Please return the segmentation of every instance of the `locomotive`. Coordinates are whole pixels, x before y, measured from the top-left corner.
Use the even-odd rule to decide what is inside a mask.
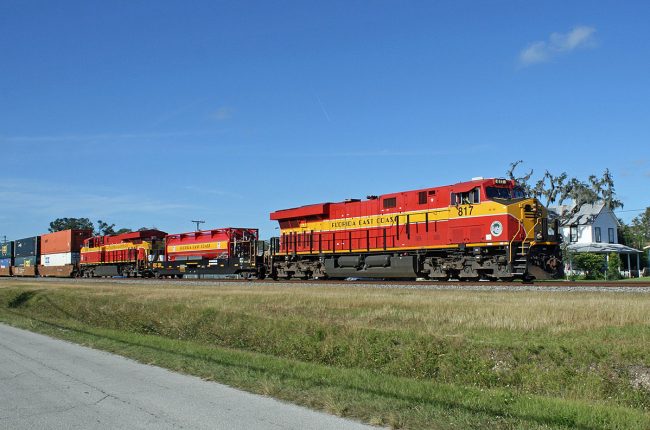
[[[562,276],[559,227],[556,220],[549,220],[548,211],[535,198],[528,198],[513,180],[474,178],[473,180],[452,185],[347,200],[335,203],[328,202],[275,211],[269,217],[279,223],[280,235],[267,242],[259,240],[258,230],[253,228],[227,228],[172,234],[153,229],[114,235],[92,236],[90,231],[69,230],[20,240],[3,245],[0,261],[0,275],[40,276],[76,276],[93,277],[116,276],[216,278],[226,276],[284,279],[337,278],[385,278],[447,280],[521,280],[541,279]]]
[[[364,200],[350,199],[336,203],[321,203],[273,212],[270,218],[279,222],[281,235],[275,245],[268,272],[275,278],[321,278],[325,277],[404,278],[479,280],[543,279],[562,275],[559,227],[557,221],[549,222],[548,211],[535,199],[526,197],[513,180],[475,178],[470,181],[452,185],[368,197]]]

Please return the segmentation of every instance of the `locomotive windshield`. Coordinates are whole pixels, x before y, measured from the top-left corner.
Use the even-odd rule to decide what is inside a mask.
[[[495,187],[486,187],[486,196],[490,199],[505,199],[503,200],[518,199],[525,198],[525,194],[522,188],[518,187],[513,188]]]

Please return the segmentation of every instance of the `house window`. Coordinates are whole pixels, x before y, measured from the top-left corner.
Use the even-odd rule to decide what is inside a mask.
[[[385,198],[383,201],[383,207],[384,209],[395,208],[396,206],[396,198],[394,197],[392,198]]]
[[[570,242],[577,242],[578,238],[578,229],[576,225],[572,225],[571,227],[570,225]]]
[[[594,227],[595,242],[599,243],[602,241],[601,238],[601,228],[599,227]]]
[[[614,228],[608,228],[608,239],[609,243],[614,243],[615,241]]]
[[[423,191],[418,193],[418,202],[420,205],[428,203],[427,202],[427,192],[425,191]]]

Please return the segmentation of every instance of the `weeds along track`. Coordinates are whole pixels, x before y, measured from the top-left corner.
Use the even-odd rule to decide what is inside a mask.
[[[80,284],[107,283],[145,285],[193,286],[198,285],[218,287],[222,285],[235,284],[242,284],[254,286],[272,286],[287,285],[304,288],[321,286],[336,287],[380,288],[393,289],[481,291],[529,291],[552,292],[610,292],[650,293],[650,282],[619,281],[615,282],[564,281],[542,282],[526,284],[522,283],[437,281],[339,280],[292,280],[288,281],[225,279],[155,279],[133,278],[30,278],[13,277],[15,278],[0,278],[0,282],[4,281],[55,283],[76,283]]]

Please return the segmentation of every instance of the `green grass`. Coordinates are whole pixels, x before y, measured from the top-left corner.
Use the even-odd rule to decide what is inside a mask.
[[[639,278],[630,278],[622,279],[622,281],[641,282],[650,282],[650,277],[641,277]]]
[[[620,282],[624,283],[631,282],[635,282],[650,283],[650,277],[646,277],[624,278],[612,280],[600,279],[596,279],[588,280],[583,277],[580,277],[575,280],[577,282],[602,283],[613,282]],[[562,277],[562,279],[556,279],[536,280],[535,283],[540,284],[558,282],[563,282],[569,280]]]
[[[190,286],[107,284],[60,284],[0,281],[0,320],[173,369],[368,422],[406,428],[584,428],[650,428],[650,389],[644,382],[650,375],[650,296],[639,294],[388,290],[353,287],[301,287],[252,283]]]

